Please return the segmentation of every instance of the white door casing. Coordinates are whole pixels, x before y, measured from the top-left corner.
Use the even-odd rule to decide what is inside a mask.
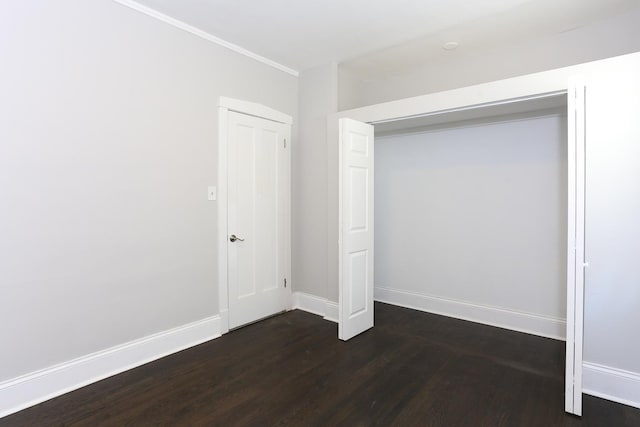
[[[339,241],[339,322],[338,335],[341,340],[347,340],[373,327],[374,323],[373,287],[374,235],[374,126],[346,118],[339,120],[339,222],[340,226]]]
[[[586,147],[585,118],[586,87],[580,78],[573,78],[569,83],[567,96],[568,100],[568,162],[567,261],[567,309],[566,332],[565,406],[565,411],[577,415],[582,415],[582,380],[583,358],[584,290],[585,248],[585,154]]]
[[[218,227],[219,239],[218,252],[219,302],[222,334],[234,328],[291,308],[291,178],[291,162],[290,147],[291,117],[258,104],[221,97],[219,112]],[[238,238],[231,241],[232,234]]]

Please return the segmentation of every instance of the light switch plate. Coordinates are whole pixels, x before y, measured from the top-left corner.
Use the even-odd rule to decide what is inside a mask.
[[[208,189],[208,200],[211,201],[215,201],[217,198],[217,188],[214,186],[209,186]]]

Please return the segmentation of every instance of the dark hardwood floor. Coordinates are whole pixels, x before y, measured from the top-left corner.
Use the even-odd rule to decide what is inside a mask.
[[[181,425],[258,426],[286,425],[295,426],[385,426],[640,426],[640,410],[588,396],[584,397],[584,415],[582,419],[564,414],[563,406],[563,376],[564,344],[557,341],[382,304],[376,303],[376,327],[348,342],[338,341],[336,325],[311,314],[293,311],[232,332],[220,338],[88,386],[0,420],[1,426],[112,426]]]

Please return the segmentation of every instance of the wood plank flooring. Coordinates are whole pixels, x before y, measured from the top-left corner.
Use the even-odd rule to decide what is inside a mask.
[[[202,426],[465,426],[640,426],[640,410],[588,396],[584,400],[584,415],[582,419],[564,414],[563,406],[563,377],[564,343],[478,324],[376,303],[376,327],[346,343],[337,340],[337,325],[300,311],[293,311],[232,332],[220,338],[80,389],[0,420],[0,426]]]

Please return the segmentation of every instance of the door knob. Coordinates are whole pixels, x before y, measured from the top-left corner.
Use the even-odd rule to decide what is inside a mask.
[[[229,240],[232,242],[240,241],[244,241],[245,239],[237,237],[235,234],[231,234]]]

